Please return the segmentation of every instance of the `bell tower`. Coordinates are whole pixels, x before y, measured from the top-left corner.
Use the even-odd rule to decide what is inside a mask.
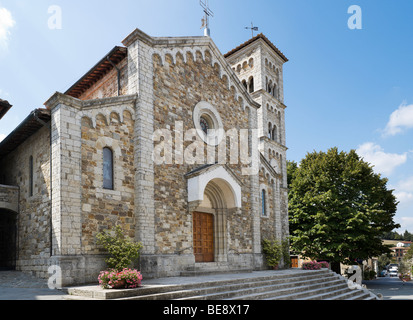
[[[261,107],[258,111],[258,124],[260,140],[260,151],[275,170],[278,175],[282,176],[282,183],[283,187],[287,187],[286,160],[286,154],[287,150],[286,143],[285,114],[283,76],[283,66],[288,60],[280,50],[261,33],[226,54],[225,57],[250,95]]]

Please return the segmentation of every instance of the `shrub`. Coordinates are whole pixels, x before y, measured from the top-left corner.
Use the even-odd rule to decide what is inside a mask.
[[[304,262],[302,265],[302,269],[307,270],[320,270],[321,268],[321,267],[320,263],[319,263],[315,261],[310,261],[312,262]]]
[[[133,242],[132,240],[124,236],[123,232],[120,226],[116,226],[115,228],[110,231],[105,231],[101,233],[97,234],[97,243],[105,248],[109,254],[109,257],[105,260],[109,268],[110,269],[114,269],[119,272],[127,268],[131,265],[132,261],[138,258],[140,254],[140,250],[142,249],[142,244]]]
[[[330,264],[328,262],[324,261],[318,263],[322,266],[320,267],[323,268],[329,269],[330,268]]]
[[[263,253],[265,254],[268,266],[272,267],[276,267],[279,263],[283,254],[282,246],[278,241],[274,240],[263,239],[262,242]]]

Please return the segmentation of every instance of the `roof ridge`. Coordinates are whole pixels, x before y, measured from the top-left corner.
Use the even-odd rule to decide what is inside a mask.
[[[259,33],[259,34],[252,38],[248,40],[242,44],[225,54],[224,57],[226,58],[230,56],[240,50],[249,45],[257,40],[261,39],[265,41],[285,62],[289,61],[287,57],[262,33]]]

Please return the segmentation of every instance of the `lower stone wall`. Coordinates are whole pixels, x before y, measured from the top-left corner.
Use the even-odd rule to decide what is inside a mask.
[[[142,255],[140,258],[140,270],[144,278],[144,279],[148,279],[166,277],[177,277],[181,275],[181,273],[191,266],[195,265],[195,259],[193,254],[185,254],[183,255]]]
[[[18,211],[19,189],[18,187],[0,185],[0,208],[10,210],[17,213]]]

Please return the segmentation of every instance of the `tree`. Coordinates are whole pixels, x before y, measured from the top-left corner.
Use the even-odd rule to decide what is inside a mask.
[[[389,256],[389,254],[382,254],[382,255],[378,257],[378,266],[379,270],[384,270],[389,263],[390,265],[391,260]]]
[[[400,227],[393,220],[397,207],[397,202],[392,190],[387,190],[387,180],[374,173],[371,165],[363,161],[353,149],[350,153],[339,152],[337,148],[331,148],[327,153],[321,152],[309,153],[301,162],[299,166],[289,163],[289,175],[291,180],[289,196],[290,228],[292,246],[294,251],[301,252],[304,257],[317,260],[329,260],[336,271],[339,263],[352,263],[357,259],[363,259],[388,253],[388,249],[382,243],[382,235]]]

